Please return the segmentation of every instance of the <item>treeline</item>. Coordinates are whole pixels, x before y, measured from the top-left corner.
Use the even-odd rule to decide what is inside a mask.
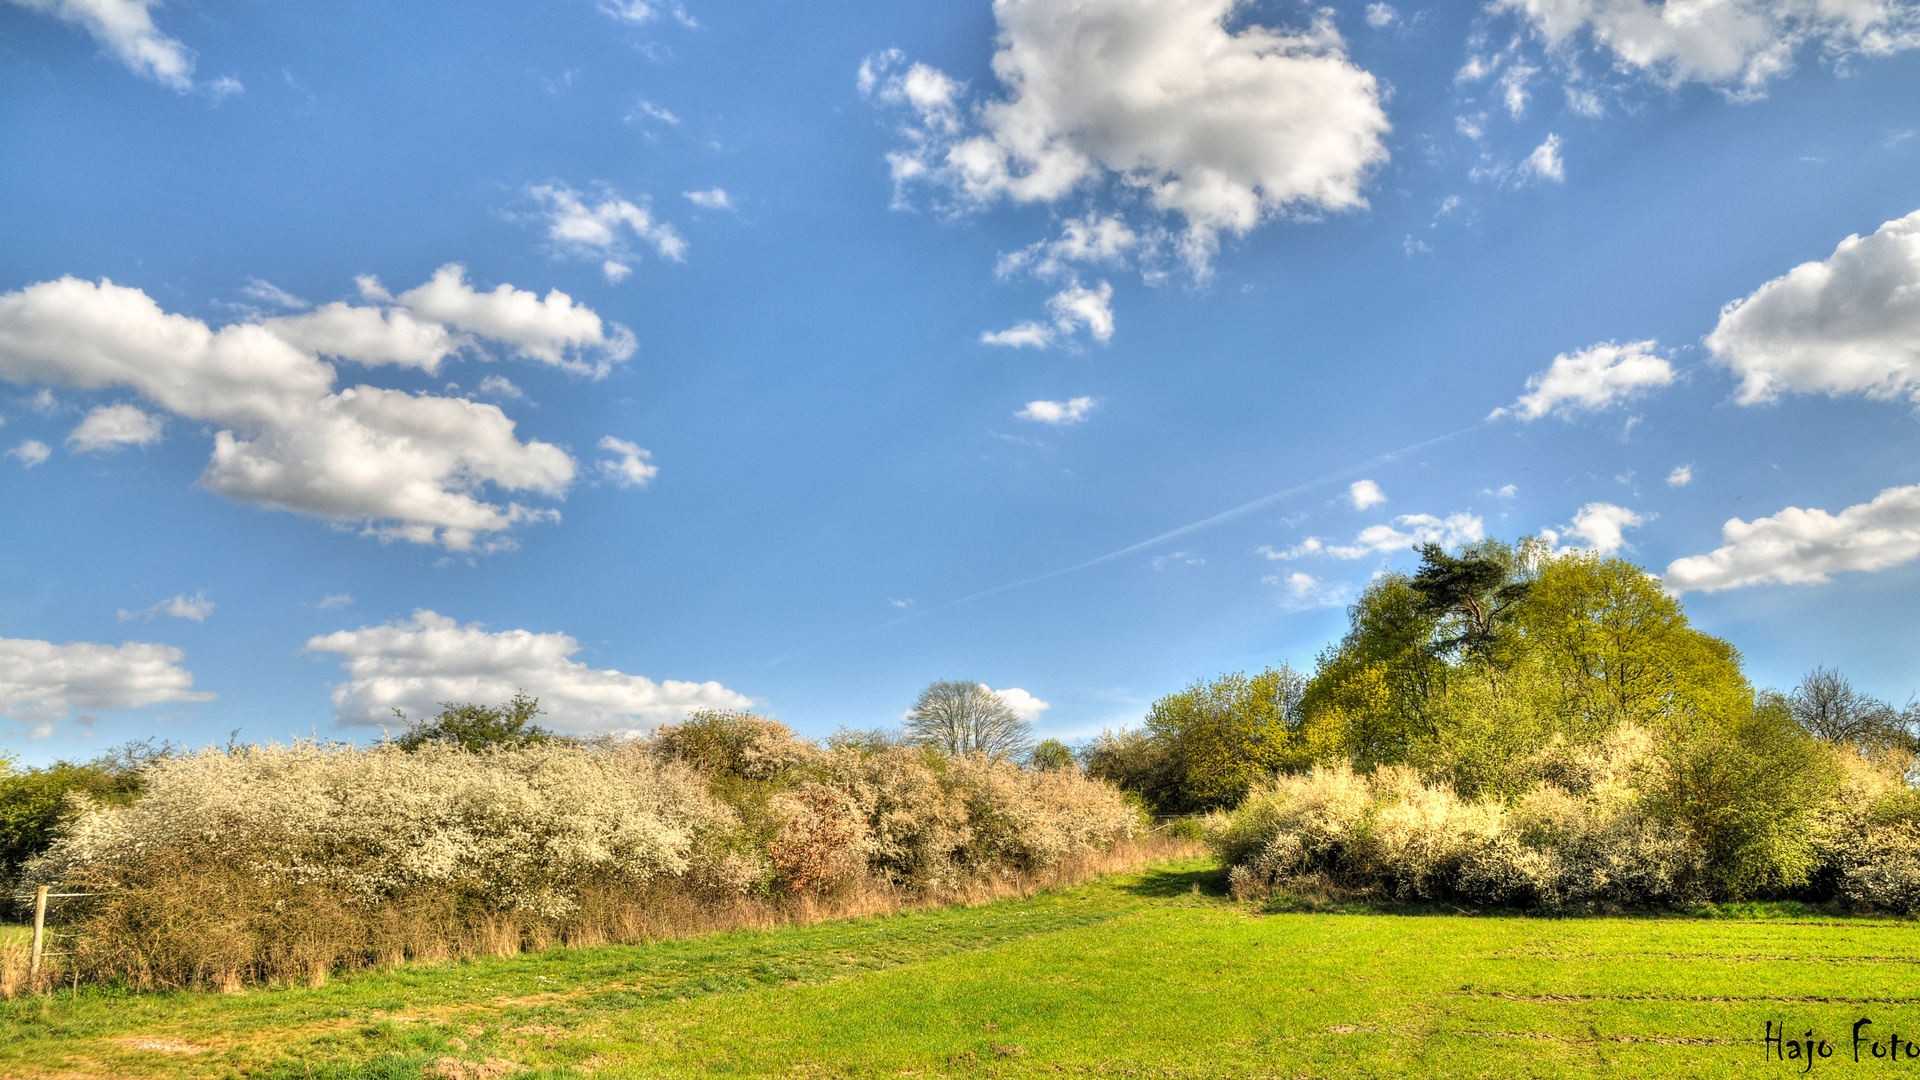
[[[1130,857],[1143,818],[1115,789],[1071,769],[1031,767],[1022,725],[973,683],[932,686],[907,732],[841,732],[819,744],[762,715],[708,711],[642,739],[567,740],[537,727],[538,703],[524,696],[502,706],[452,705],[400,738],[369,747],[311,742],[152,755],[116,773],[106,764],[38,770],[6,780],[46,789],[82,773],[120,777],[120,788],[70,785],[57,813],[33,802],[45,830],[15,832],[14,846],[42,846],[17,868],[16,887],[80,894],[55,913],[71,937],[64,963],[79,978],[124,979],[138,987],[201,985],[229,988],[257,979],[317,982],[340,967],[668,936],[710,928],[771,923],[1010,893],[1086,875]]]
[[[1310,677],[1286,667],[1205,680],[1154,703],[1142,729],[1107,733],[1082,751],[1091,775],[1114,781],[1160,815],[1210,814],[1207,827],[1241,893],[1299,890],[1518,906],[1633,904],[1754,897],[1801,897],[1903,912],[1920,911],[1920,798],[1912,787],[1920,714],[1860,695],[1838,673],[1818,668],[1791,694],[1753,688],[1733,645],[1691,627],[1679,603],[1638,565],[1587,553],[1557,553],[1530,537],[1512,546],[1489,539],[1453,553],[1428,545],[1417,572],[1378,577],[1351,608],[1349,632],[1320,656]]]

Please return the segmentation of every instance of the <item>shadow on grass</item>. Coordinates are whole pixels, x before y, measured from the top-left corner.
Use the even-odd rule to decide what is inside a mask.
[[[1156,898],[1173,898],[1181,896],[1198,895],[1214,898],[1225,898],[1227,894],[1227,880],[1225,870],[1215,865],[1197,867],[1185,867],[1150,869],[1141,874],[1138,880],[1121,887],[1127,894]]]

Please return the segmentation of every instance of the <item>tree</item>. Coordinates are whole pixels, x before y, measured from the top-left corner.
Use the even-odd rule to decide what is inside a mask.
[[[1167,808],[1173,812],[1237,805],[1254,780],[1270,776],[1286,767],[1292,760],[1294,727],[1307,680],[1285,664],[1250,677],[1240,672],[1196,682],[1153,703],[1146,720],[1148,735],[1166,746],[1175,763],[1181,786],[1181,805]]]
[[[1078,766],[1071,749],[1064,743],[1056,739],[1047,739],[1036,746],[1030,755],[1029,761],[1031,768],[1040,771],[1077,770]]]
[[[1518,572],[1516,553],[1498,540],[1487,540],[1463,548],[1458,555],[1450,555],[1439,544],[1429,543],[1421,546],[1422,566],[1408,583],[1417,595],[1419,611],[1436,622],[1436,633],[1429,647],[1444,658],[1457,656],[1487,665],[1493,664],[1496,643],[1518,604],[1526,597],[1532,582]]]
[[[554,733],[531,723],[541,710],[537,699],[521,690],[506,704],[497,707],[468,703],[441,703],[442,712],[430,722],[409,721],[402,710],[395,709],[396,716],[409,724],[409,731],[395,742],[404,750],[410,752],[430,743],[451,744],[469,752],[477,752],[493,746],[516,747],[547,741]]]
[[[911,741],[956,757],[977,753],[993,758],[1007,758],[1027,751],[1030,725],[1019,717],[1000,696],[983,684],[967,680],[935,681],[924,689],[907,716],[907,734]]]
[[[1915,736],[1915,718],[1912,706],[1904,713],[1896,710],[1889,704],[1858,691],[1838,672],[1821,666],[1807,674],[1787,700],[1793,718],[1805,731],[1824,742],[1853,744],[1863,749],[1901,748],[1911,752],[1920,748]]]

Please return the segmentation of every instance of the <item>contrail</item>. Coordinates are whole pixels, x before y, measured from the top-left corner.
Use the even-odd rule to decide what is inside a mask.
[[[994,595],[1081,571],[1138,553],[1179,538],[1206,530],[1381,464],[1393,461],[1401,456],[1447,442],[1485,427],[1494,421],[1491,417],[1476,424],[1372,457],[1319,477],[1261,497],[1195,522],[1176,528],[1123,548],[1070,566],[996,586],[905,615],[785,654],[767,662],[763,667],[771,667],[822,648],[839,644]]]

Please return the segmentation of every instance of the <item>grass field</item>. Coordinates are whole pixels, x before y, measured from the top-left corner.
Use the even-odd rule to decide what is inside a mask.
[[[490,1077],[511,1075],[684,1076],[1489,1076],[1743,1077],[1800,1074],[1805,1062],[1768,1060],[1765,1023],[1826,1039],[1832,1057],[1814,1059],[1813,1073],[1920,1073],[1920,1058],[1905,1060],[1906,1036],[1920,1037],[1920,925],[1905,921],[1777,917],[1551,919],[1389,914],[1266,914],[1218,895],[1214,868],[1192,861],[1021,901],[632,947],[584,949],[442,967],[363,973],[317,989],[123,996],[89,989],[0,1005],[0,1076]],[[1853,1022],[1865,1016],[1869,1037],[1902,1036],[1902,1063],[1852,1059]]]

